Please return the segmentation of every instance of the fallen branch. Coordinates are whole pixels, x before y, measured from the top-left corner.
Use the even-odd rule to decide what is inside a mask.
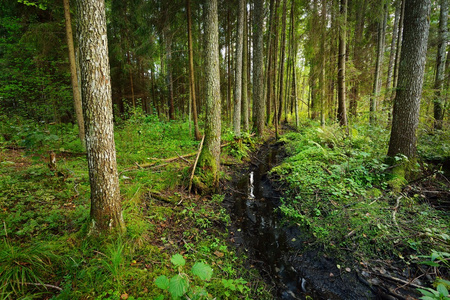
[[[410,281],[408,281],[395,277],[390,276],[390,275],[378,273],[370,272],[372,274],[376,276],[384,277],[384,278],[400,283],[405,284],[402,286],[408,286],[408,285],[415,288],[425,289],[425,287],[415,284]]]
[[[192,172],[190,178],[188,190],[188,192],[190,192],[192,187],[192,183],[196,168],[200,154],[202,150],[203,144],[205,137],[205,135],[204,135],[200,144],[198,152],[193,166]]]
[[[62,288],[59,287],[54,285],[41,283],[35,283],[25,282],[22,284],[29,285],[38,286],[42,286],[47,288],[51,288],[55,289],[59,291],[62,291]]]
[[[396,205],[393,210],[394,210],[393,213],[393,221],[394,223],[397,227],[400,233],[400,229],[396,220],[396,215],[398,208],[399,207],[401,198],[403,198],[402,194],[401,196],[398,197],[396,201]]]

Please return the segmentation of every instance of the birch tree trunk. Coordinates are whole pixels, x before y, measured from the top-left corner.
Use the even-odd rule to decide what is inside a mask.
[[[388,156],[393,157],[398,154],[404,155],[410,158],[416,156],[416,131],[419,123],[420,101],[424,77],[424,72],[426,59],[427,45],[430,23],[430,16],[431,0],[405,0],[404,30],[399,71],[398,88],[394,104],[392,128],[389,145]]]
[[[109,65],[105,10],[104,0],[77,0],[78,37],[80,49],[81,75],[81,81],[83,101],[83,107],[86,135],[86,143],[91,193],[91,222],[90,234],[97,234],[115,229],[123,232],[125,228],[122,212],[117,168],[113,126],[110,69]]]

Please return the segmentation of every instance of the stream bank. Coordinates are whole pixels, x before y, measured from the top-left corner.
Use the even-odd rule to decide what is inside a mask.
[[[257,268],[264,279],[274,287],[273,294],[275,299],[335,299],[339,300],[358,299],[416,299],[420,297],[415,288],[397,281],[401,277],[410,277],[405,273],[414,274],[414,268],[406,267],[400,262],[392,261],[390,265],[359,265],[358,260],[353,253],[348,253],[348,265],[341,266],[333,257],[336,253],[326,253],[318,245],[314,246],[314,238],[298,226],[285,223],[281,212],[277,211],[282,193],[277,190],[277,183],[270,180],[268,172],[282,161],[285,155],[282,145],[271,140],[262,145],[252,156],[249,163],[246,167],[234,170],[233,180],[225,190],[226,196],[223,204],[231,217],[230,238],[239,253],[248,257],[248,268]]]

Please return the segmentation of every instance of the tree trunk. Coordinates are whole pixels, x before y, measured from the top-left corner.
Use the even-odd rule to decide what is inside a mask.
[[[109,64],[106,26],[105,5],[103,0],[77,0],[78,23],[82,84],[83,106],[86,134],[86,143],[91,191],[91,223],[90,234],[96,234],[114,229],[124,232],[125,228],[122,214],[118,175],[116,161],[116,156],[113,127],[110,70]]]
[[[230,8],[228,8],[227,17],[227,109],[226,113],[227,121],[230,121],[230,125],[231,123],[232,118],[231,111],[232,107],[231,106],[231,92],[232,88],[231,83],[231,31],[230,12]]]
[[[398,32],[399,22],[401,11],[401,0],[398,0],[395,5],[397,5],[396,6],[392,36],[390,51],[390,55],[388,69],[386,85],[385,101],[388,100],[388,95],[390,94],[391,88],[392,79],[394,67],[395,58],[396,50],[396,45],[398,36]]]
[[[340,15],[341,13],[341,22],[339,32],[339,45],[338,68],[338,119],[341,126],[347,127],[348,123],[347,121],[346,104],[346,97],[345,74],[346,46],[346,38],[347,16],[347,0],[341,0]]]
[[[446,49],[448,38],[447,19],[448,21],[448,0],[440,0],[440,11],[439,34],[439,40],[437,56],[436,61],[436,71],[434,88],[435,92],[434,107],[434,116],[435,120],[434,125],[435,129],[442,129],[443,118],[444,114],[444,108],[445,98],[443,94],[443,90],[445,74],[445,67]]]
[[[221,103],[220,84],[219,61],[218,23],[217,0],[206,1],[205,9],[205,67],[206,89],[206,97],[205,101],[206,107],[205,142],[199,160],[199,165],[212,176],[212,183],[217,187],[218,181],[218,173],[220,166],[220,151],[221,129]]]
[[[74,47],[72,29],[69,0],[63,0],[65,20],[66,34],[68,49],[70,67],[71,75],[71,80],[73,93],[74,103],[74,107],[77,123],[79,130],[79,137],[84,150],[86,146],[85,141],[85,135],[84,122],[82,108],[82,100],[80,90],[78,83],[77,69],[76,64]]]
[[[194,133],[196,141],[201,139],[198,123],[197,108],[196,102],[195,83],[195,77],[193,57],[192,34],[190,3],[190,0],[186,0],[186,5],[188,24],[188,37],[189,59],[189,83],[191,99],[194,125]]]
[[[233,125],[235,137],[240,137],[241,133],[241,114],[242,80],[242,66],[243,44],[244,18],[245,0],[239,0],[238,5],[239,5],[238,10],[237,38],[236,43],[235,67],[234,102]]]
[[[431,0],[406,0],[404,23],[404,34],[403,38],[399,72],[398,89],[394,103],[393,119],[392,128],[389,145],[388,156],[393,157],[400,153],[410,158],[416,156],[416,131],[419,122],[420,102],[424,77],[424,71],[426,59],[427,45],[430,22],[430,14]]]
[[[401,7],[400,18],[399,22],[398,31],[397,43],[395,61],[393,79],[393,87],[391,96],[391,100],[395,98],[398,84],[398,77],[400,61],[401,50],[402,46],[403,36],[403,28],[405,9],[405,4],[406,0],[399,0],[402,2]]]
[[[164,40],[165,46],[166,64],[165,63],[166,70],[166,83],[168,90],[168,97],[169,101],[168,105],[169,111],[169,120],[175,120],[174,103],[173,83],[172,68],[172,35],[170,32],[169,24],[164,30]]]
[[[265,124],[264,121],[265,104],[263,94],[264,96],[264,85],[263,62],[264,44],[263,40],[264,18],[264,0],[255,0],[254,5],[254,22],[253,41],[254,39],[253,47],[254,51],[253,64],[253,93],[255,109],[255,116],[257,133],[259,137],[263,136]]]
[[[282,25],[282,29],[280,56],[281,54],[280,61],[279,83],[278,111],[278,115],[277,119],[278,123],[280,123],[282,114],[283,94],[284,72],[285,49],[286,39],[286,20],[287,0],[283,0],[283,4]]]
[[[370,98],[370,123],[373,124],[376,122],[376,116],[378,100],[381,88],[381,83],[382,67],[384,55],[385,36],[387,17],[388,11],[387,6],[385,3],[382,7],[383,15],[383,19],[379,20],[378,24],[377,45],[377,50],[376,65],[374,77],[373,88],[372,94]]]
[[[246,1],[244,1],[244,26],[243,47],[242,70],[242,109],[243,129],[244,133],[249,131],[249,113],[248,92],[247,93],[248,87],[248,78],[247,74],[248,70],[247,63],[248,65],[248,31],[247,12]]]
[[[322,0],[321,21],[321,27],[320,56],[320,74],[319,79],[320,101],[320,113],[321,125],[324,126],[325,124],[325,93],[326,89],[325,82],[326,55],[325,51],[326,35],[327,24],[326,15],[326,0]]]

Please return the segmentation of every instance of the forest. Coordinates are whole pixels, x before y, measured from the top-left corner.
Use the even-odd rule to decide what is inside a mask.
[[[99,0],[1,0],[0,11],[0,299],[404,299],[450,299],[450,53],[448,0]]]

